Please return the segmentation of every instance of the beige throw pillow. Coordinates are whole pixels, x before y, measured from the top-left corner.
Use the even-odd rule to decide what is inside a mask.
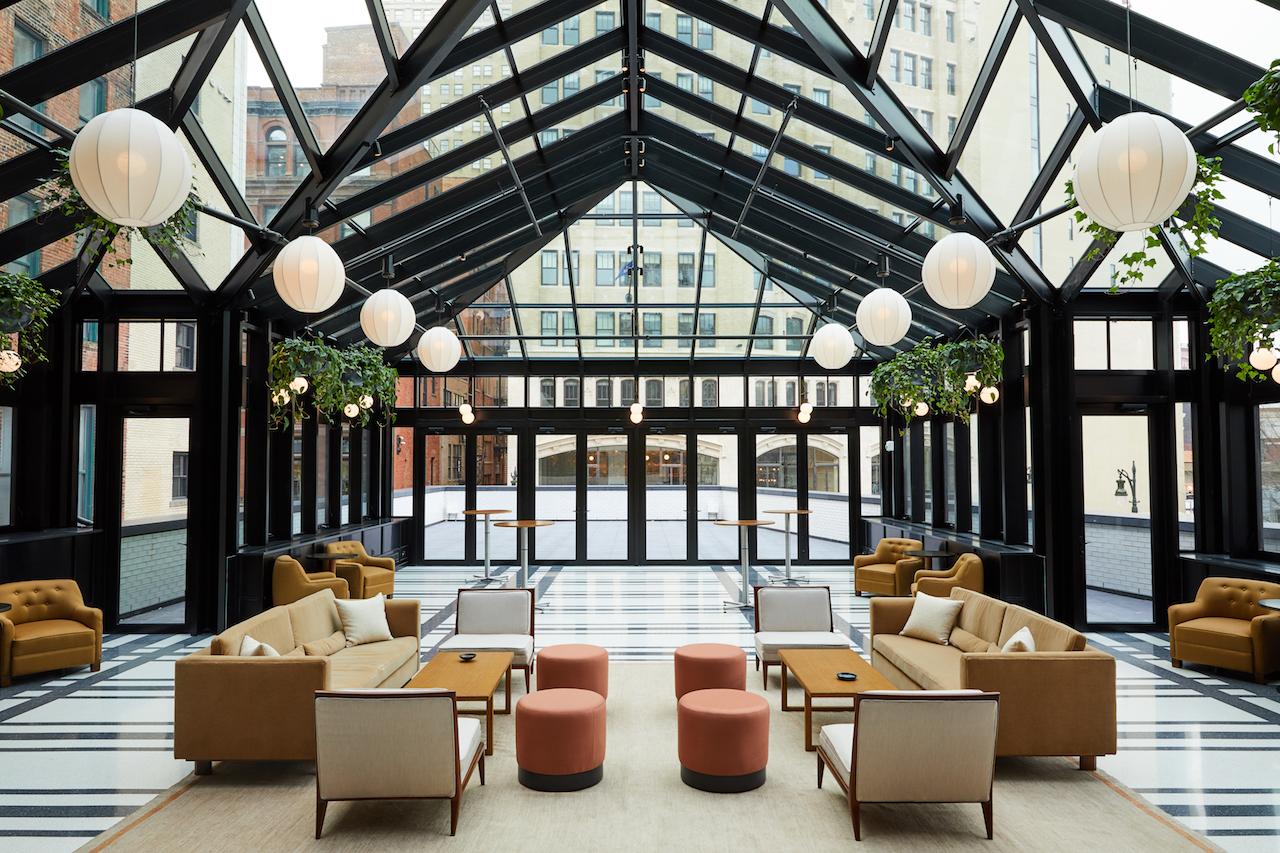
[[[1034,638],[1028,627],[1024,626],[1012,635],[1001,648],[1001,652],[1007,653],[1016,652],[1034,652],[1036,649]]]
[[[976,653],[987,653],[990,649],[990,642],[956,626],[951,632],[949,638],[949,644],[959,649],[963,652]]]
[[[910,616],[900,635],[914,638],[942,645],[949,645],[949,639],[964,603],[961,599],[944,598],[918,593],[915,598]]]
[[[346,645],[347,647],[376,642],[388,641],[393,638],[386,618],[384,594],[379,593],[375,598],[360,600],[335,599]]]
[[[328,656],[334,654],[344,648],[346,644],[344,632],[340,630],[323,639],[303,644],[302,648],[307,656]]]
[[[239,651],[239,656],[272,657],[279,657],[280,653],[268,644],[257,641],[249,635],[244,635]]]

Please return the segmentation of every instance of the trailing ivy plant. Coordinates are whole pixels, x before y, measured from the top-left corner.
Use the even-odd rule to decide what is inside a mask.
[[[149,227],[124,226],[114,223],[92,210],[84,200],[71,179],[68,149],[55,149],[58,171],[50,178],[51,186],[43,192],[44,211],[58,211],[74,220],[75,231],[86,230],[92,234],[100,235],[106,242],[105,253],[111,256],[112,266],[124,266],[132,263],[132,257],[121,254],[123,242],[116,240],[121,234],[144,239],[162,253],[172,253],[182,250],[190,252],[198,250],[191,237],[195,230],[200,200],[193,187],[186,199],[176,212],[163,222]]]
[[[1243,99],[1247,109],[1254,117],[1258,125],[1262,130],[1276,134],[1277,140],[1269,144],[1268,149],[1272,154],[1280,153],[1280,59],[1275,59],[1260,79],[1251,84],[1243,93]]]
[[[1004,351],[999,343],[991,339],[979,337],[957,341],[943,346],[945,355],[959,367],[964,374],[973,373],[981,387],[994,386],[1001,381],[1003,371]]]
[[[0,373],[0,386],[11,386],[25,375],[27,366],[47,361],[44,339],[50,317],[59,305],[58,296],[37,280],[21,273],[0,271],[0,349],[9,349],[11,344],[23,363],[15,372]],[[16,343],[10,342],[16,337]]]
[[[1212,352],[1209,357],[1216,355],[1238,364],[1237,377],[1243,380],[1261,380],[1268,377],[1248,364],[1247,355],[1250,347],[1259,343],[1269,345],[1275,335],[1280,334],[1280,259],[1272,259],[1257,269],[1229,276],[1218,282],[1208,305],[1210,338]]]
[[[908,425],[915,416],[914,407],[921,402],[927,403],[932,414],[957,418],[967,423],[975,391],[966,390],[966,380],[969,373],[975,374],[981,386],[994,385],[1000,381],[1004,354],[1000,343],[984,338],[937,344],[926,341],[875,368],[871,375],[871,393],[877,404],[876,412],[883,417],[894,411],[900,413]]]
[[[1190,218],[1179,224],[1175,219],[1171,227],[1186,240],[1190,257],[1195,257],[1205,253],[1208,238],[1217,237],[1222,222],[1214,215],[1216,201],[1225,197],[1217,187],[1221,176],[1221,158],[1197,155],[1197,172],[1189,196],[1195,200]],[[1159,225],[1144,232],[1142,246],[1120,257],[1117,274],[1110,287],[1110,293],[1117,293],[1122,286],[1142,282],[1146,271],[1156,266],[1158,260],[1149,254],[1149,250],[1160,247]],[[1085,256],[1086,260],[1098,259],[1117,242],[1121,235],[1091,220],[1085,211],[1076,206],[1072,216],[1089,237],[1102,245],[1093,247]],[[1073,180],[1068,180],[1065,185],[1067,204],[1077,205]]]
[[[306,419],[309,407],[302,400],[309,398],[311,407],[328,422],[336,422],[345,417],[346,406],[354,405],[358,413],[348,419],[364,427],[370,421],[374,407],[380,407],[378,424],[385,426],[394,422],[397,371],[383,360],[381,351],[364,343],[342,350],[327,344],[321,337],[284,339],[274,346],[268,364],[268,387],[271,394],[271,426],[278,429],[287,427],[293,420]],[[306,380],[305,390],[299,392],[297,379]]]

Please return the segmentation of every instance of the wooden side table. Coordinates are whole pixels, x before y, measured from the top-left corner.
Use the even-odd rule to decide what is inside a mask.
[[[474,575],[471,579],[491,580],[490,541],[491,516],[498,514],[505,514],[512,511],[505,509],[471,509],[462,511],[464,516],[475,517],[483,517],[484,525],[484,566],[482,574]]]
[[[789,670],[804,691],[803,707],[806,751],[814,751],[816,747],[813,741],[812,718],[814,698],[849,698],[858,693],[871,690],[892,690],[896,687],[852,649],[784,649],[780,651],[782,682],[782,711],[800,710],[788,704],[787,677]],[[840,681],[835,674],[843,671],[856,673],[857,681]],[[852,710],[852,705],[835,708],[819,707],[818,711],[837,710]]]
[[[748,591],[751,585],[749,581],[749,554],[747,532],[750,527],[772,526],[775,522],[766,520],[718,520],[713,523],[718,526],[734,526],[740,529],[740,573],[741,579],[740,594],[737,600],[724,600],[724,607],[735,607],[739,609],[752,609],[753,605],[750,600]]]
[[[784,584],[797,584],[803,581],[792,577],[792,569],[790,543],[791,521],[793,516],[811,515],[811,510],[803,509],[783,509],[781,510],[765,510],[766,514],[779,514],[784,516],[784,557],[785,573]]]
[[[406,688],[438,688],[453,691],[459,701],[483,701],[486,730],[485,754],[493,755],[493,741],[494,695],[505,674],[505,705],[502,713],[511,713],[511,665],[514,655],[510,652],[477,652],[474,661],[463,662],[456,652],[441,651],[405,684]],[[459,713],[481,713],[474,711],[459,711]]]

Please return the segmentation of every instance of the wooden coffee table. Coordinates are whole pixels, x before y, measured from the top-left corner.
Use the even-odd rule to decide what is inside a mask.
[[[510,652],[478,652],[475,659],[469,662],[462,661],[456,652],[440,651],[405,686],[409,688],[438,688],[453,691],[457,699],[463,701],[481,701],[485,703],[484,711],[460,709],[460,713],[484,713],[486,720],[486,755],[493,755],[494,694],[505,675],[505,707],[502,713],[511,713],[511,666],[514,655]]]
[[[813,698],[850,698],[858,693],[871,690],[891,690],[897,688],[852,649],[785,649],[780,652],[782,680],[782,711],[801,710],[788,704],[787,675],[789,669],[805,693],[803,706],[806,751],[814,751],[812,724]],[[846,682],[836,678],[836,672],[854,672],[858,677],[856,681]],[[853,710],[850,706],[818,707],[818,711],[837,710]]]

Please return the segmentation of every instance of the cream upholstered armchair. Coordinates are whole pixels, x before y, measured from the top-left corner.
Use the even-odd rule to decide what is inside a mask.
[[[782,649],[827,648],[850,648],[850,638],[834,631],[830,588],[826,586],[755,586],[755,642],[757,669],[762,671],[762,684],[767,690],[768,668],[781,663],[780,653]]]
[[[936,571],[924,570],[917,571],[914,576],[915,582],[910,586],[913,595],[918,592],[937,597],[949,598],[951,590],[958,587],[981,593],[983,589],[983,563],[978,555],[970,553],[960,554],[949,569]]]
[[[923,549],[923,543],[919,540],[887,537],[880,540],[873,554],[854,556],[855,578],[854,586],[856,595],[860,596],[866,593],[903,596],[909,595],[915,573],[923,568],[923,560],[913,557],[906,557],[904,551]]]
[[[85,606],[78,584],[70,578],[16,582],[0,585],[0,602],[11,604],[11,609],[0,616],[0,687],[10,687],[12,677],[86,665],[99,672],[102,658],[102,613],[100,609]]]
[[[1280,597],[1280,584],[1257,580],[1217,577],[1202,580],[1195,601],[1169,606],[1170,656],[1174,667],[1181,667],[1184,662],[1193,662],[1248,673],[1259,683],[1265,683],[1268,674],[1280,669],[1280,614],[1257,605],[1258,600]]]
[[[451,835],[456,834],[462,796],[474,770],[478,767],[481,786],[484,782],[484,745],[480,720],[458,716],[455,693],[431,689],[372,689],[316,692],[316,839],[320,838],[329,801],[381,799],[449,799],[451,803]]]
[[[387,597],[392,597],[394,591],[395,563],[394,558],[372,556],[367,553],[362,542],[358,540],[341,540],[333,542],[326,543],[326,553],[356,553],[357,557],[351,560],[336,560],[334,566],[335,575],[347,581],[350,596],[354,599],[365,599],[374,597],[381,592]]]
[[[992,792],[998,717],[999,694],[974,690],[948,691],[868,691],[854,696],[854,723],[822,726],[817,753],[817,784],[821,789],[825,768],[829,768],[848,798],[855,840],[861,841],[860,806],[865,803],[978,803],[982,806],[987,838],[993,838]]]
[[[332,572],[306,572],[297,560],[287,555],[283,555],[275,559],[272,577],[272,605],[277,606],[293,603],[307,596],[324,589],[331,589],[336,598],[345,599],[350,597],[346,580],[338,577]]]
[[[535,662],[534,639],[534,590],[523,588],[465,589],[458,590],[455,626],[456,633],[442,644],[440,648],[451,652],[508,651],[513,654],[512,669],[524,670],[526,693],[531,689],[531,676]]]

